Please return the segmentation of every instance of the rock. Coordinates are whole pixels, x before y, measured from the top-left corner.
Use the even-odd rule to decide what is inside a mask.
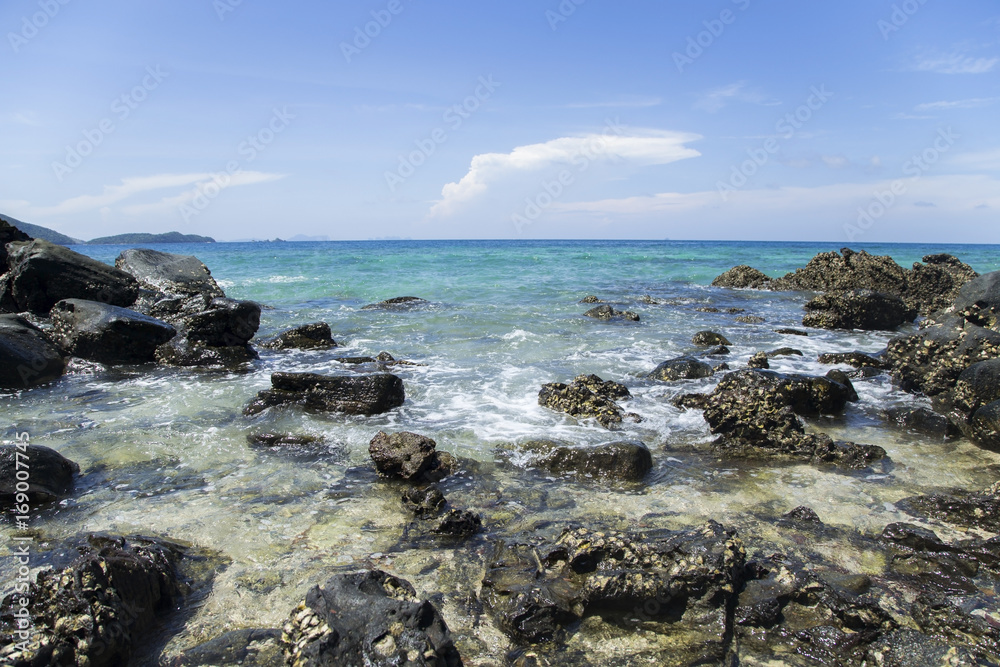
[[[969,437],[982,446],[993,451],[1000,452],[1000,401],[994,401],[977,409],[969,423]]]
[[[621,407],[610,397],[594,391],[595,383],[589,380],[585,384],[576,381],[572,384],[553,383],[544,385],[539,392],[538,401],[542,406],[580,418],[594,418],[603,426],[609,429],[622,422],[625,415]]]
[[[217,284],[208,268],[196,257],[172,254],[148,249],[129,249],[120,254],[114,263],[117,268],[135,277],[143,288],[149,292],[144,301],[148,302],[147,314],[169,320],[206,310],[214,299],[226,297],[223,291]]]
[[[4,220],[0,219],[0,274],[6,273],[7,267],[7,260],[8,256],[6,246],[7,243],[16,242],[27,242],[31,240],[31,237],[19,229],[11,225]]]
[[[48,242],[37,240],[14,242],[7,245],[9,271],[8,280],[10,298],[18,311],[30,311],[44,316],[58,302],[64,299],[85,299],[122,307],[130,307],[136,300],[139,293],[139,286],[135,278],[126,273],[68,249]]]
[[[995,331],[1000,331],[1000,272],[993,272],[976,278],[961,288],[954,302],[952,310],[967,321],[973,324]]]
[[[896,502],[896,507],[914,516],[925,518],[930,518],[968,528],[978,529],[1000,534],[1000,485],[996,488],[980,492],[974,492],[963,489],[955,489],[941,493],[909,497]]]
[[[906,407],[894,407],[881,410],[880,415],[890,424],[906,429],[944,438],[954,437],[960,433],[947,418],[925,407],[910,408]]]
[[[283,651],[280,641],[281,637],[281,629],[242,629],[228,632],[214,639],[182,652],[175,658],[165,664],[171,667],[194,667],[239,665],[243,667],[284,667],[285,663]]]
[[[218,368],[235,369],[260,358],[250,345],[220,347],[207,345],[203,343],[189,341],[185,336],[179,335],[157,348],[155,355],[156,362],[164,366],[183,367]]]
[[[923,315],[928,316],[951,305],[958,295],[960,289],[979,275],[970,267],[951,255],[946,254],[926,255],[922,264],[916,262],[908,275],[906,290],[902,295],[908,306]]]
[[[764,352],[758,352],[752,355],[748,361],[748,368],[753,369],[769,369],[770,367],[768,359],[768,355]]]
[[[830,365],[845,364],[857,368],[869,367],[878,368],[886,368],[886,363],[883,359],[861,352],[850,352],[846,353],[828,353],[820,355],[818,360],[822,364]]]
[[[713,367],[692,357],[681,357],[666,361],[657,366],[647,377],[662,381],[671,381],[711,377],[714,373]]]
[[[702,352],[702,356],[708,357],[713,356],[724,356],[728,355],[732,352],[728,347],[720,345],[714,348]]]
[[[805,305],[807,313],[803,319],[803,326],[825,329],[893,330],[905,323],[912,322],[917,315],[916,311],[908,308],[900,297],[869,290],[852,290],[852,291],[827,294],[816,297]]]
[[[1000,333],[961,320],[932,325],[910,336],[901,336],[890,341],[884,358],[891,368],[894,381],[905,391],[924,393],[932,398],[953,388],[962,372],[976,362],[1000,357]]]
[[[212,299],[208,309],[185,317],[182,324],[185,337],[190,341],[212,347],[244,347],[254,336],[259,328],[261,309],[260,304],[249,301],[241,301],[225,298]]]
[[[804,356],[800,350],[788,347],[782,347],[767,353],[767,358],[774,358],[784,356]]]
[[[731,368],[728,363],[723,362],[713,367],[714,373],[718,373],[731,370]]]
[[[987,448],[1000,450],[1000,439],[996,434],[997,406],[989,407],[1000,399],[1000,358],[973,363],[960,374],[950,398],[952,408],[949,412],[950,419],[966,436]]]
[[[873,256],[864,251],[856,252],[844,247],[840,254],[833,252],[821,253],[817,255],[803,268],[772,281],[768,289],[787,291],[840,292],[859,289],[880,291],[894,295],[901,295],[909,284],[906,270],[901,267],[889,256]]]
[[[720,346],[732,346],[732,343],[722,335],[711,331],[703,331],[695,334],[692,340],[693,344],[703,347]]]
[[[735,321],[742,323],[749,324],[761,324],[766,322],[765,318],[759,316],[755,316],[751,315],[749,316],[743,315],[745,316],[739,316],[735,318]]]
[[[744,289],[765,289],[772,279],[762,272],[747,265],[741,265],[729,270],[717,277],[711,284],[713,287],[722,287]]]
[[[620,311],[608,305],[601,305],[584,313],[585,316],[604,321],[628,321],[639,322],[640,318],[638,314],[630,311]]]
[[[419,600],[411,583],[380,571],[369,571],[333,576],[324,586],[312,588],[284,626],[282,638],[287,664],[296,667],[318,667],[326,665],[364,665],[368,667],[392,667],[404,665],[415,667],[458,667],[463,664],[445,621],[432,603]]]
[[[258,432],[247,435],[248,444],[252,447],[287,448],[297,449],[298,448],[318,448],[325,444],[324,438],[308,435],[281,433],[264,433]]]
[[[810,333],[803,331],[794,329],[784,328],[774,331],[777,333],[783,335],[792,335],[804,337],[808,337]]]
[[[43,446],[27,444],[0,445],[0,505],[7,507],[24,504],[25,500],[18,497],[18,483],[22,481],[27,484],[27,495],[32,510],[36,504],[59,500],[70,494],[74,484],[74,479],[80,469],[76,463],[67,459],[53,449]],[[18,470],[28,470],[30,474],[27,480],[19,480],[17,476]]]
[[[361,310],[384,310],[403,311],[425,306],[431,303],[426,300],[421,298],[410,296],[403,296],[390,299],[376,303],[364,306]]]
[[[296,404],[313,411],[366,415],[380,414],[401,406],[405,401],[405,393],[402,379],[392,374],[376,374],[361,376],[328,376],[305,373],[273,373],[272,378],[272,389],[263,391],[245,408],[244,414],[251,417],[271,407]]]
[[[93,667],[114,667],[127,664],[136,647],[157,628],[158,618],[174,609],[180,597],[177,563],[185,550],[179,545],[147,538],[91,535],[80,548],[81,554],[68,568],[60,571],[42,570],[26,594],[33,627],[28,634],[26,651],[21,649],[6,629],[0,633],[0,662],[18,667],[33,665],[89,665]],[[13,627],[13,618],[8,611],[14,607],[12,597],[3,602],[4,628]]]
[[[429,482],[438,481],[453,472],[454,459],[446,453],[436,451],[436,442],[425,436],[409,432],[402,432],[390,434],[381,431],[370,441],[369,452],[379,474],[384,477],[412,482]]]
[[[282,332],[275,337],[258,345],[263,348],[276,350],[295,349],[328,349],[337,347],[337,343],[333,340],[330,326],[322,321],[305,325]]]
[[[847,398],[848,402],[858,402],[860,398],[850,378],[845,372],[835,369],[828,371],[825,377],[834,382],[842,385],[847,388],[848,392]]]
[[[518,449],[532,456],[531,465],[557,475],[571,474],[580,477],[631,482],[640,482],[653,467],[652,456],[648,448],[641,442],[616,442],[593,446],[573,446],[561,442],[546,440],[535,440],[522,443]]]
[[[591,374],[578,376],[573,380],[573,384],[588,388],[593,392],[598,395],[608,399],[615,400],[627,399],[631,397],[630,391],[623,384],[612,381],[605,381],[597,375]]]
[[[820,518],[812,508],[804,506],[800,506],[782,515],[782,519],[798,523],[819,524],[823,524]]]
[[[607,619],[621,618],[668,624],[675,650],[687,656],[683,664],[719,664],[727,649],[727,635],[732,632],[728,609],[741,585],[746,550],[736,534],[711,521],[702,528],[684,532],[659,531],[645,535],[611,531],[597,532],[583,528],[565,530],[555,543],[533,544],[516,541],[497,542],[482,583],[482,599],[502,630],[518,643],[539,643],[561,639],[575,622],[586,616],[600,615]]]
[[[591,295],[586,297],[579,302],[581,304],[599,304],[604,303],[600,298],[594,295]]]
[[[436,486],[422,487],[424,488],[412,487],[403,491],[402,500],[404,507],[420,518],[426,518],[438,515],[445,508],[446,498]]]
[[[62,376],[65,368],[65,360],[60,350],[52,344],[42,331],[22,317],[14,315],[0,315],[0,389],[25,389],[53,381]]]
[[[476,534],[482,531],[482,519],[479,515],[467,510],[452,509],[440,521],[433,531],[435,534],[456,537],[468,537]]]
[[[53,335],[60,348],[69,355],[106,364],[138,364],[154,362],[157,347],[171,340],[177,333],[174,327],[164,322],[131,310],[96,302],[76,299],[66,299],[55,304],[50,313],[53,326]]]

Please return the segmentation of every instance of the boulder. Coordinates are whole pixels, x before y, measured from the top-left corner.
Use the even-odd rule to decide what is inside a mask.
[[[543,385],[539,393],[538,402],[542,406],[580,418],[594,418],[603,426],[610,429],[624,420],[624,411],[615,402],[614,397],[602,390],[596,392],[597,384],[590,381],[583,383],[575,380],[573,384],[554,383]]]
[[[701,347],[724,346],[732,346],[731,342],[721,334],[710,331],[702,331],[695,334],[692,340],[693,344]]]
[[[27,491],[20,492],[27,495],[29,506],[32,510],[37,503],[56,501],[69,495],[74,485],[74,479],[80,470],[78,464],[67,459],[53,449],[43,446],[27,444],[0,445],[0,505],[7,507],[24,504],[25,500],[19,497],[17,488],[19,481],[17,477],[18,470],[27,470],[31,473],[26,481]]]
[[[579,477],[628,482],[640,482],[653,467],[652,456],[648,448],[641,442],[615,442],[594,446],[575,446],[562,442],[547,440],[532,440],[521,444],[517,449],[530,457],[530,465],[556,475],[574,475]]]
[[[162,321],[134,311],[97,302],[75,299],[66,299],[55,304],[50,313],[53,326],[53,337],[61,349],[69,355],[107,364],[138,364],[154,362],[157,347],[171,340],[176,334],[174,327]]]
[[[748,368],[753,369],[769,369],[770,367],[768,354],[764,352],[758,352],[753,354],[748,361]]]
[[[588,388],[593,392],[605,398],[616,400],[627,399],[631,397],[630,392],[626,386],[620,383],[611,380],[605,381],[597,375],[591,374],[587,375],[580,375],[573,379],[573,384]]]
[[[429,438],[412,432],[402,432],[390,434],[381,431],[370,441],[369,453],[380,476],[412,482],[436,482],[453,472],[455,465],[455,460],[449,453],[436,451],[436,442]]]
[[[120,254],[114,263],[117,268],[135,277],[143,288],[159,295],[161,299],[179,297],[183,300],[195,296],[200,297],[191,313],[204,310],[213,299],[225,297],[224,293],[213,278],[209,269],[196,257],[172,254],[148,249],[129,249]]]
[[[258,344],[263,348],[275,350],[296,349],[329,349],[337,347],[337,343],[333,340],[330,326],[322,321],[308,324],[285,331],[273,338]]]
[[[403,296],[390,299],[376,303],[364,306],[361,310],[381,310],[404,311],[428,305],[430,302],[421,298],[410,296]]]
[[[936,312],[947,308],[953,303],[962,287],[979,276],[971,267],[949,254],[936,254],[923,257],[923,263],[914,263],[913,268],[909,271],[906,289],[902,296],[909,307],[918,311],[921,315],[929,316]]]
[[[381,571],[369,571],[334,576],[322,587],[316,586],[307,593],[305,601],[294,610],[284,628],[282,636],[287,664],[299,667],[319,667],[327,665],[364,665],[368,667],[395,667],[401,665],[416,667],[458,667],[463,664],[445,622],[432,602],[420,601],[411,583]]]
[[[625,321],[640,322],[639,315],[631,311],[621,311],[605,304],[594,308],[584,313],[585,316],[603,321]]]
[[[860,398],[849,376],[843,371],[836,369],[831,369],[825,376],[826,378],[847,388],[848,392],[847,398],[848,402],[858,402]]]
[[[968,283],[960,289],[952,308],[955,313],[970,323],[995,331],[1000,331],[1000,272],[993,272],[981,276]]]
[[[771,281],[768,288],[772,290],[790,291],[839,292],[861,289],[881,291],[893,295],[901,295],[908,285],[908,273],[889,256],[873,256],[864,251],[857,252],[845,247],[839,252],[819,253],[803,268]]]
[[[4,628],[0,633],[0,663],[17,667],[40,665],[88,665],[92,667],[116,667],[127,664],[138,647],[158,630],[159,618],[173,610],[182,594],[176,567],[185,550],[179,545],[148,538],[92,535],[79,547],[81,555],[68,567],[59,571],[47,570],[40,572],[27,593],[10,595],[3,603]],[[12,611],[15,596],[26,598],[33,628],[22,637],[6,629],[14,626]]]
[[[6,244],[13,242],[26,242],[31,240],[31,237],[17,228],[11,225],[4,220],[0,218],[0,274],[6,273],[7,267],[7,253]]]
[[[185,337],[190,341],[214,347],[230,347],[245,346],[256,333],[259,327],[261,310],[260,304],[249,301],[241,301],[225,298],[216,298],[211,301],[207,309],[184,318],[182,327]]]
[[[943,438],[954,437],[960,433],[946,416],[941,415],[926,407],[892,407],[881,410],[880,414],[888,424],[905,429]]]
[[[888,345],[885,360],[892,370],[893,379],[904,390],[934,397],[952,389],[963,371],[976,362],[1000,357],[1000,333],[979,326],[958,318],[932,325],[912,335],[894,338]]]
[[[803,325],[816,328],[828,329],[893,330],[905,323],[912,322],[918,313],[907,307],[900,297],[869,290],[851,290],[851,291],[821,295],[808,302],[805,306],[807,313],[803,319]]]
[[[402,379],[392,374],[377,374],[358,376],[327,376],[305,373],[273,373],[272,378],[272,389],[263,391],[245,408],[244,414],[249,416],[258,414],[271,407],[296,404],[313,411],[368,415],[380,414],[401,406],[405,401],[405,393]]]
[[[129,307],[135,302],[139,292],[138,282],[129,274],[58,245],[37,239],[30,241],[9,243],[7,247],[9,272],[8,281],[10,298],[17,310],[45,315],[58,302],[64,299],[85,299],[122,307]]]
[[[163,366],[237,369],[252,361],[259,359],[258,355],[251,345],[235,346],[210,346],[203,343],[189,341],[184,335],[179,335],[156,349],[155,361]]]
[[[714,371],[711,365],[691,357],[682,357],[666,361],[657,366],[647,377],[661,381],[671,381],[703,378],[712,376]]]
[[[65,369],[65,361],[63,355],[57,347],[53,345],[42,331],[22,317],[14,315],[0,315],[0,389],[25,389],[53,381],[61,377]]]
[[[747,265],[741,265],[729,270],[717,277],[711,284],[715,287],[720,287],[744,289],[765,289],[772,279],[762,272]]]
[[[993,451],[1000,452],[1000,399],[978,408],[969,421],[968,432],[970,438],[982,446]]]

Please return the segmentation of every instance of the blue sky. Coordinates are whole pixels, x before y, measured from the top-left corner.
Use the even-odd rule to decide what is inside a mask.
[[[342,238],[634,238],[969,242],[1000,243],[1000,8],[994,0],[687,1],[518,0],[368,0],[350,3],[244,0],[104,0],[6,0],[0,8],[0,212],[81,238],[136,231],[199,233],[222,240],[303,236]]]

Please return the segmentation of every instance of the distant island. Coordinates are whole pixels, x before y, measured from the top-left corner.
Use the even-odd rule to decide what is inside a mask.
[[[84,244],[87,242],[70,237],[50,229],[21,221],[5,215],[0,214],[0,218],[9,224],[19,229],[33,238],[40,239],[60,245],[79,245]]]
[[[182,234],[178,232],[170,232],[162,234],[138,233],[121,234],[93,239],[86,243],[93,245],[115,245],[148,244],[195,243],[216,243],[215,239],[203,236]]]

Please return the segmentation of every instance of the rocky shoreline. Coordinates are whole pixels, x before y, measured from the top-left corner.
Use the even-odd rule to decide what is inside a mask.
[[[173,665],[434,665],[695,664],[886,665],[1000,664],[1000,623],[995,592],[1000,574],[1000,483],[984,489],[941,489],[896,503],[913,518],[871,534],[822,522],[822,505],[728,524],[706,516],[700,526],[674,527],[656,517],[636,517],[627,525],[603,520],[511,521],[501,491],[492,492],[499,469],[523,479],[525,496],[513,499],[529,513],[545,503],[530,492],[535,474],[624,495],[649,486],[655,464],[670,454],[641,442],[616,439],[613,432],[644,417],[628,410],[631,383],[585,375],[553,379],[538,390],[538,405],[609,434],[605,445],[585,446],[559,438],[522,440],[500,447],[492,467],[439,451],[433,435],[384,428],[370,440],[370,464],[355,472],[408,517],[400,550],[456,559],[457,589],[432,591],[380,567],[334,573],[313,583],[282,627],[240,628],[183,651],[143,658]],[[639,382],[677,386],[676,405],[702,416],[715,438],[698,452],[708,461],[765,467],[804,463],[832,474],[877,477],[895,465],[881,446],[836,440],[817,427],[818,420],[837,418],[859,397],[855,384],[881,378],[929,400],[932,408],[887,416],[1000,452],[1000,272],[981,276],[952,256],[934,255],[907,271],[889,259],[846,250],[818,256],[804,268],[777,280],[743,266],[719,276],[715,289],[771,289],[818,293],[804,307],[801,337],[816,329],[891,330],[922,317],[918,331],[894,337],[885,350],[824,355],[821,363],[841,366],[824,376],[767,370],[772,360],[803,354],[792,347],[758,351],[745,368],[733,361],[727,331],[700,331],[686,354],[645,370]],[[246,372],[257,357],[257,350],[336,349],[330,326],[315,322],[258,343],[261,305],[228,298],[200,260],[148,250],[127,250],[111,267],[0,226],[0,325],[1,387],[22,393],[55,381],[79,358],[109,366],[202,368]],[[185,613],[212,583],[205,564],[224,569],[221,557],[161,536],[84,535],[59,548],[80,554],[41,572],[27,594],[35,634],[27,646],[15,640],[14,595],[3,600],[0,660],[13,665],[66,664],[117,665],[136,658],[158,624]],[[395,413],[411,399],[404,363],[387,355],[350,359],[334,374],[278,372],[269,388],[245,397],[244,418],[249,440],[270,448],[310,445],[305,434],[258,432],[272,413],[312,412],[352,420]],[[29,499],[36,507],[73,496],[80,467],[49,448],[30,445],[34,472]],[[0,446],[0,502],[11,505],[16,497],[14,445]],[[641,326],[636,314],[607,305],[584,313],[596,327]],[[369,311],[418,313],[430,303],[414,296],[372,304]],[[685,383],[719,377],[707,393],[684,393]],[[457,502],[467,484],[483,488],[478,505]],[[829,551],[849,551],[864,568],[847,569]]]

